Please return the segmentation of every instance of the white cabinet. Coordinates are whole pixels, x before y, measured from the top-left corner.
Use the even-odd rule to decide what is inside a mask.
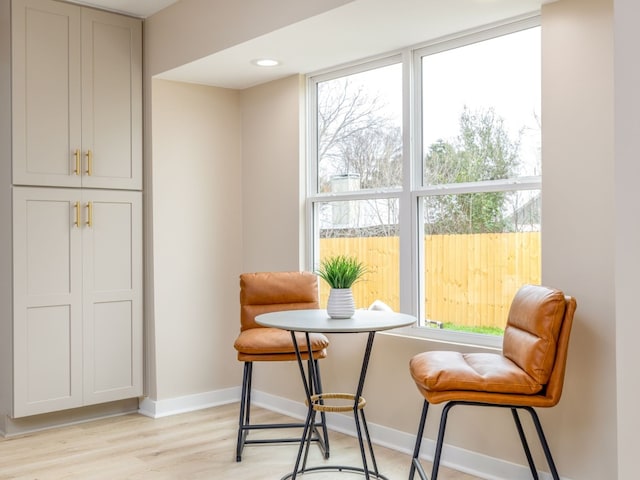
[[[142,244],[142,151],[141,20],[53,0],[0,0],[0,64],[8,68],[0,68],[0,98],[11,110],[0,108],[0,201],[0,353],[0,429],[3,416],[15,418],[140,397],[143,391]]]
[[[85,405],[141,396],[143,392],[142,372],[143,368],[142,247],[142,193],[84,189],[81,204],[87,217],[82,229],[83,285],[83,380]]]
[[[136,19],[51,0],[12,0],[12,103],[13,183],[17,185],[33,185],[127,189],[142,189],[142,164],[141,21]]]
[[[14,291],[14,418],[142,395],[142,243],[141,192],[15,187],[13,195]]]
[[[73,195],[65,190],[42,191],[38,189],[14,189],[13,205],[14,225],[13,235],[14,251],[14,317],[13,321],[14,343],[14,417],[81,406],[82,402],[82,243],[80,229],[71,227],[75,217]]]

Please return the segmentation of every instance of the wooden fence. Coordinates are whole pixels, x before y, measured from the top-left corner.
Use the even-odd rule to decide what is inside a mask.
[[[427,318],[462,326],[504,327],[510,303],[517,289],[525,283],[540,284],[540,232],[515,233],[456,235],[433,235],[425,237],[425,302]],[[366,264],[369,272],[364,280],[353,287],[357,308],[368,307],[374,300],[379,299],[399,311],[399,237],[354,237],[320,239],[320,258],[341,254],[353,255]],[[321,305],[325,307],[329,289],[325,282],[321,281],[320,295]]]

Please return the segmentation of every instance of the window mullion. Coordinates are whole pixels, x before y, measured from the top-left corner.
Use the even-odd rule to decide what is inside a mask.
[[[307,221],[310,269],[329,251],[367,256],[372,271],[399,292],[393,307],[423,319],[430,314],[455,329],[462,318],[483,317],[486,313],[475,310],[480,304],[497,311],[503,305],[503,296],[535,268],[535,264],[503,264],[501,259],[539,259],[535,244],[539,241],[541,180],[539,164],[539,101],[535,79],[539,76],[531,62],[514,68],[518,61],[537,58],[534,28],[540,19],[526,17],[507,24],[478,29],[334,70],[327,70],[309,78]],[[500,336],[477,342],[478,334],[420,328],[420,334],[445,340],[496,346]],[[345,121],[361,122],[345,133],[337,130]],[[397,101],[398,64],[401,68],[401,108]],[[453,314],[431,303],[436,299],[447,308],[462,308]],[[494,297],[482,300],[476,290],[493,291]],[[347,104],[358,114],[348,118],[349,110],[331,111]],[[382,90],[382,103],[375,103],[376,88]],[[385,111],[384,100],[391,99],[391,108]],[[467,268],[470,278],[458,278]],[[439,286],[447,282],[447,290],[439,291]],[[507,49],[516,43],[522,50]],[[534,250],[526,250],[524,245],[534,245]],[[334,112],[337,124],[330,124]],[[521,140],[528,146],[520,151]],[[476,180],[504,176],[496,180]],[[538,123],[529,122],[533,114]],[[527,272],[524,277],[514,270]],[[399,167],[401,142],[401,174]]]

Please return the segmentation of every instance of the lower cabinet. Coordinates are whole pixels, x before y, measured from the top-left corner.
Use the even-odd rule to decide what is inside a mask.
[[[142,209],[141,192],[29,187],[13,187],[13,284],[14,309],[13,328],[14,394],[13,417],[20,417],[134,397],[142,395],[143,363],[142,273]]]

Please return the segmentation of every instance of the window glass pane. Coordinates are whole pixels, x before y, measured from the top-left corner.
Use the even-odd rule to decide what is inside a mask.
[[[426,324],[436,327],[480,333],[502,335],[510,304],[518,288],[527,283],[540,284],[540,190],[519,191],[430,196],[423,200],[424,238],[424,287]]]
[[[418,304],[416,314],[424,326],[501,336],[514,293],[525,283],[540,283],[540,189],[541,183],[540,28],[527,21],[415,50],[413,55],[397,55],[374,63],[387,66],[372,68],[373,63],[364,63],[334,72],[335,79],[326,74],[312,80],[313,152],[310,156],[309,201],[312,207],[314,269],[329,256],[348,255],[357,257],[370,270],[364,281],[353,286],[357,308],[366,308],[378,299],[399,311],[402,297],[402,306]],[[403,111],[403,71],[418,71],[421,80],[409,85],[408,99],[416,99],[415,115]],[[406,258],[416,259],[418,275],[412,266],[400,273],[400,231],[414,233],[419,238],[402,239],[403,248],[411,249]],[[325,307],[330,288],[321,280],[321,306]],[[479,36],[498,35],[480,42]],[[404,214],[402,226],[398,212],[402,207]],[[402,152],[412,153],[403,163]],[[460,338],[454,334],[443,337]]]
[[[318,83],[317,88],[317,139],[318,143],[317,162],[318,171],[317,186],[318,192],[340,192],[392,187],[402,185],[402,64],[394,64]]]
[[[376,300],[380,300],[399,312],[399,248],[398,225],[398,198],[349,201],[323,202],[315,204],[319,222],[319,236],[318,249],[319,261],[334,255],[347,255],[357,257],[366,267],[368,272],[363,280],[352,286],[356,308],[367,308]],[[325,308],[329,290],[328,284],[320,280],[320,306]]]
[[[540,175],[540,78],[540,28],[538,27],[422,57],[423,180],[425,185],[482,181]]]

